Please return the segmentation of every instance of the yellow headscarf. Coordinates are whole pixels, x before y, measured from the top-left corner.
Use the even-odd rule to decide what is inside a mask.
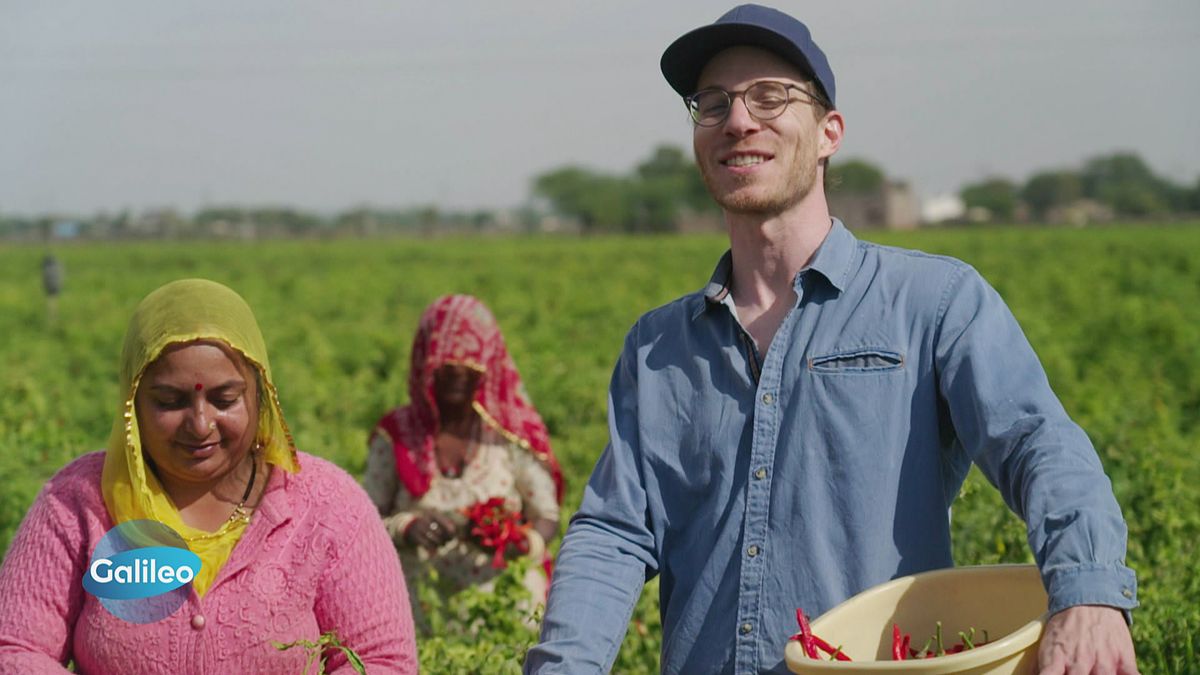
[[[260,381],[257,441],[264,461],[293,473],[299,469],[292,437],[284,420],[271,375],[265,344],[251,309],[239,295],[222,285],[202,278],[170,282],[148,295],[137,307],[127,329],[121,359],[120,375],[121,407],[109,441],[102,476],[102,492],[113,524],[139,519],[153,519],[168,525],[182,536],[191,550],[201,558],[202,566],[193,583],[196,593],[204,595],[246,528],[241,519],[229,522],[214,533],[187,526],[156,476],[145,466],[134,399],[143,372],[169,345],[202,339],[219,340],[243,356],[257,369]]]

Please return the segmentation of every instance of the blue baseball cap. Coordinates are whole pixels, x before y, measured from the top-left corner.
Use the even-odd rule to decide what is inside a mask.
[[[663,53],[660,64],[664,76],[673,89],[683,97],[694,93],[698,78],[705,65],[722,50],[736,46],[749,46],[761,48],[776,54],[812,77],[824,96],[831,105],[835,104],[835,81],[833,72],[825,55],[812,39],[809,29],[804,23],[781,11],[755,4],[745,4],[736,7],[723,15],[713,23],[688,32],[673,42]]]

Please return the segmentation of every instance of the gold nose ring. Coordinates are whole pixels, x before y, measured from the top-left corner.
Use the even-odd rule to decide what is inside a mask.
[[[208,428],[210,431],[216,429],[217,425],[215,421],[209,423]]]

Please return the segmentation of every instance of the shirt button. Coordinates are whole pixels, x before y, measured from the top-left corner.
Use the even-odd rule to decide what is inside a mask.
[[[766,468],[758,468],[754,473],[754,477],[759,480],[761,480],[765,478],[767,474]]]
[[[747,553],[749,557],[755,557],[759,554],[760,550],[759,546],[755,545],[752,545],[748,548]]]
[[[199,630],[203,629],[206,623],[206,618],[202,615],[194,615],[191,620],[191,625],[194,629]]]
[[[768,392],[763,394],[761,399],[764,404],[769,405],[773,403],[774,399],[773,395]]]
[[[740,631],[743,635],[748,634],[752,631],[752,626],[749,622],[743,623],[740,627]]]
[[[1133,592],[1128,588],[1123,588],[1122,591],[1122,595],[1126,598],[1132,598],[1133,596]]]

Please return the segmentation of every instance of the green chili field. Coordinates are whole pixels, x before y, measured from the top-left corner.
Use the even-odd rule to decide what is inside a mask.
[[[72,457],[102,447],[117,411],[116,364],[126,320],[141,297],[168,280],[198,276],[220,281],[240,292],[254,309],[266,338],[283,407],[300,449],[330,458],[357,476],[364,468],[366,435],[380,413],[406,400],[407,356],[418,316],[428,301],[449,291],[477,294],[494,310],[535,403],[545,418],[568,481],[567,514],[577,507],[584,483],[605,442],[605,389],[624,334],[640,313],[702,286],[726,244],[722,235],[619,238],[535,238],[65,244],[53,249],[65,266],[65,289],[52,320],[41,288],[40,265],[47,246],[0,246],[0,552],[4,549],[43,482]],[[1114,486],[1130,530],[1128,563],[1138,572],[1142,607],[1135,612],[1134,633],[1142,673],[1200,672],[1200,380],[1200,224],[1075,229],[994,228],[862,234],[872,240],[956,256],[976,266],[998,289],[1019,319],[1068,410],[1092,437]],[[515,590],[503,584],[494,596],[468,594],[431,615],[437,630],[420,643],[424,672],[515,672],[533,635],[515,614]],[[959,565],[1031,560],[1021,523],[1008,513],[994,490],[974,471],[954,511],[956,557]],[[615,672],[657,672],[659,629],[653,583],[635,615]]]

